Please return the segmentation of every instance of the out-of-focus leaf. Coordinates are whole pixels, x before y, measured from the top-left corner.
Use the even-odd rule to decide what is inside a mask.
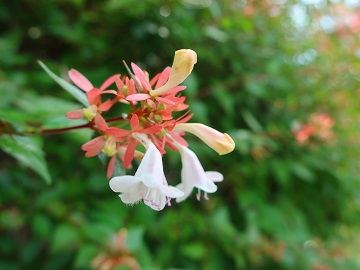
[[[133,227],[135,228],[130,228],[128,231],[126,241],[126,245],[129,249],[131,251],[136,251],[140,250],[143,244],[144,230],[144,228],[142,227]]]
[[[41,214],[37,214],[33,219],[32,225],[33,229],[37,236],[44,239],[48,237],[51,227],[51,223],[50,219],[46,216]]]
[[[204,243],[198,242],[196,243],[191,243],[182,247],[181,249],[181,253],[190,258],[195,260],[199,260],[200,259],[205,255],[206,251],[206,245],[205,247]]]
[[[235,99],[233,97],[225,88],[225,87],[220,84],[216,84],[212,89],[214,90],[212,92],[214,96],[217,100],[227,115],[231,117],[234,115],[234,103]]]
[[[60,99],[61,98],[47,97],[40,97],[36,95],[32,94],[27,94],[29,95],[24,94],[22,99],[18,100],[16,104],[20,107],[20,110],[31,114],[41,118],[46,119],[53,116],[65,115],[67,112],[81,108],[78,103],[72,102]]]
[[[300,178],[301,179],[307,181],[312,181],[314,178],[314,176],[311,170],[306,167],[306,166],[302,164],[297,162],[298,163],[293,163],[291,164],[291,168],[294,174]]]
[[[85,267],[89,267],[91,264],[91,262],[96,256],[99,252],[97,248],[95,246],[91,245],[84,245],[86,246],[81,246],[81,247],[77,253],[75,261],[75,266],[78,268]]]
[[[20,136],[14,135],[12,136],[8,135],[0,136],[0,148],[7,153],[12,156],[19,161],[19,162],[35,171],[36,173],[44,179],[46,183],[50,183],[51,179],[43,153],[38,142],[35,141],[40,138],[35,136],[30,137],[28,136]]]
[[[79,233],[70,225],[65,223],[60,225],[56,228],[56,229],[54,233],[52,243],[52,247],[51,247],[53,251],[57,251],[75,247],[78,243],[79,239]]]
[[[283,185],[286,185],[289,181],[291,176],[290,173],[289,166],[285,161],[276,159],[271,159],[273,160],[269,161],[271,170],[277,182]]]
[[[244,111],[243,110],[242,115],[245,121],[248,125],[254,132],[258,132],[259,133],[263,132],[263,129],[261,125],[255,117],[248,111]]]
[[[34,119],[29,119],[29,115],[23,113],[12,109],[2,108],[0,110],[0,119],[7,122],[13,126],[22,127],[26,125],[25,122]]]
[[[50,70],[43,62],[39,61],[38,60],[39,65],[46,71],[48,75],[52,78],[62,87],[72,95],[85,106],[88,107],[89,105],[87,98],[84,92],[83,92],[79,89],[73,85],[63,79],[59,77]]]

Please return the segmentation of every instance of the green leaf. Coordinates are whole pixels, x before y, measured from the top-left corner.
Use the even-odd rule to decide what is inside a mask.
[[[83,92],[79,89],[73,85],[69,83],[63,79],[54,74],[50,69],[48,69],[44,63],[40,61],[38,61],[39,65],[46,71],[48,75],[52,78],[62,87],[72,95],[79,101],[87,107],[89,104],[86,96],[84,92]]]
[[[143,246],[144,228],[139,226],[139,227],[130,228],[128,231],[126,241],[126,245],[129,249],[129,250],[134,252],[140,250],[141,247]]]
[[[181,253],[187,257],[192,259],[195,260],[201,260],[204,256],[206,253],[206,247],[200,242],[196,242],[194,243],[188,244],[182,247],[181,249]]]
[[[79,233],[71,226],[67,224],[62,224],[56,228],[53,238],[52,245],[52,249],[53,251],[57,251],[66,249],[77,246],[79,239]]]
[[[255,117],[248,111],[244,111],[243,110],[242,115],[244,119],[247,124],[254,132],[261,133],[263,132],[263,129],[261,125]]]
[[[44,179],[46,183],[51,183],[51,179],[40,143],[38,141],[41,137],[34,136],[30,137],[13,135],[13,136],[8,135],[0,136],[0,148],[5,152],[12,156],[19,161],[19,162],[35,171],[36,173]]]
[[[302,164],[300,163],[292,163],[291,166],[292,172],[301,179],[306,181],[310,181],[314,180],[314,175],[312,171]]]
[[[82,246],[77,253],[75,261],[75,266],[78,268],[83,267],[87,267],[91,264],[90,263],[99,253],[98,249],[95,246],[91,245],[85,245],[87,246]]]

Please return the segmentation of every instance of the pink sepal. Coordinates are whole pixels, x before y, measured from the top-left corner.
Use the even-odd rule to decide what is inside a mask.
[[[83,113],[82,109],[78,110],[71,111],[67,113],[66,112],[66,117],[70,119],[81,119],[83,117]]]
[[[155,89],[159,88],[165,84],[168,80],[171,70],[171,68],[170,67],[166,67],[161,74],[159,78],[155,87]]]
[[[112,107],[113,103],[111,100],[106,100],[106,101],[99,105],[98,108],[99,111],[103,112],[107,111]]]
[[[132,114],[134,115],[132,116],[130,121],[130,125],[133,131],[137,131],[135,130],[139,129],[140,125],[138,116],[136,114]]]
[[[108,126],[106,122],[103,117],[99,114],[97,114],[94,119],[95,121],[96,126],[101,130],[104,131],[108,128]]]
[[[141,101],[149,99],[151,96],[148,94],[143,93],[140,93],[136,94],[132,94],[126,97],[126,100],[131,101]]]
[[[68,73],[68,75],[72,82],[81,89],[86,92],[87,92],[94,88],[94,87],[90,81],[83,75],[78,71],[74,69],[70,69],[70,70]]]
[[[86,151],[85,155],[86,157],[90,157],[95,156],[100,153],[100,152],[103,148],[105,144],[105,140],[104,140],[103,136],[99,136],[86,143],[81,147],[82,149],[82,150]]]
[[[116,160],[116,155],[112,156],[108,164],[107,171],[107,177],[109,180],[112,176],[114,172]]]
[[[155,98],[158,102],[172,106],[176,105],[174,104],[176,103],[166,98],[159,97],[155,97]]]
[[[132,63],[131,62],[131,66],[136,76],[140,81],[142,86],[143,87],[148,91],[152,90],[148,80],[147,76],[145,74],[136,64]]]
[[[128,135],[130,131],[114,127],[110,127],[106,129],[106,134],[116,137],[124,137]]]
[[[132,137],[129,141],[128,146],[125,153],[124,157],[124,161],[123,161],[125,170],[126,169],[129,168],[134,157],[136,147],[139,143],[134,139]]]
[[[121,75],[120,74],[116,74],[112,76],[105,80],[105,82],[101,85],[100,90],[102,91],[106,89],[115,82],[116,78],[117,78]]]

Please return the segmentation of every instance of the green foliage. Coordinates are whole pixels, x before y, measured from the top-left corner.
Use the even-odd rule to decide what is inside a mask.
[[[146,269],[357,269],[356,252],[359,218],[358,160],[359,155],[358,94],[359,62],[353,49],[359,46],[358,36],[322,31],[316,19],[331,12],[331,3],[320,7],[286,1],[268,6],[264,1],[145,1],[139,5],[131,1],[34,1],[3,1],[0,5],[0,165],[0,269],[84,269],[97,268],[93,261],[101,254],[135,260]],[[152,76],[171,63],[174,51],[181,48],[191,48],[198,53],[198,61],[193,72],[184,83],[188,88],[184,91],[194,116],[192,122],[202,122],[231,135],[236,143],[235,152],[221,157],[188,134],[187,139],[206,169],[221,171],[225,178],[209,201],[196,201],[194,193],[186,202],[168,207],[158,214],[143,205],[125,206],[109,188],[104,169],[98,160],[84,158],[80,146],[91,138],[90,132],[78,131],[40,137],[36,134],[44,128],[60,128],[83,123],[69,122],[64,116],[66,112],[81,108],[60,86],[64,88],[82,104],[88,104],[85,95],[67,81],[66,73],[69,68],[76,68],[98,85],[111,74],[127,72],[120,61],[136,62]],[[294,138],[296,123],[307,123],[313,114],[328,113],[335,121],[333,138],[312,136],[303,144]],[[178,153],[168,153],[164,158],[164,168],[170,185],[178,184],[181,167]],[[304,8],[308,17],[308,27],[295,26],[292,14],[294,3]],[[127,233],[123,249],[115,251],[108,247],[122,227]],[[58,84],[53,81],[35,62],[39,59],[60,72],[56,75],[40,62],[41,66]],[[115,175],[125,174],[117,161]],[[125,265],[122,269],[133,269]]]

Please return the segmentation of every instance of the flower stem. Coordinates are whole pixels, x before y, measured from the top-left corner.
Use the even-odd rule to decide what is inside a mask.
[[[32,134],[37,133],[45,134],[58,133],[73,130],[85,128],[89,128],[95,130],[99,130],[95,127],[95,123],[92,121],[85,124],[69,127],[60,128],[50,129],[41,129],[40,132],[31,132]],[[107,123],[114,122],[118,121],[125,120],[123,117],[115,117],[117,118],[113,118],[105,120]]]

